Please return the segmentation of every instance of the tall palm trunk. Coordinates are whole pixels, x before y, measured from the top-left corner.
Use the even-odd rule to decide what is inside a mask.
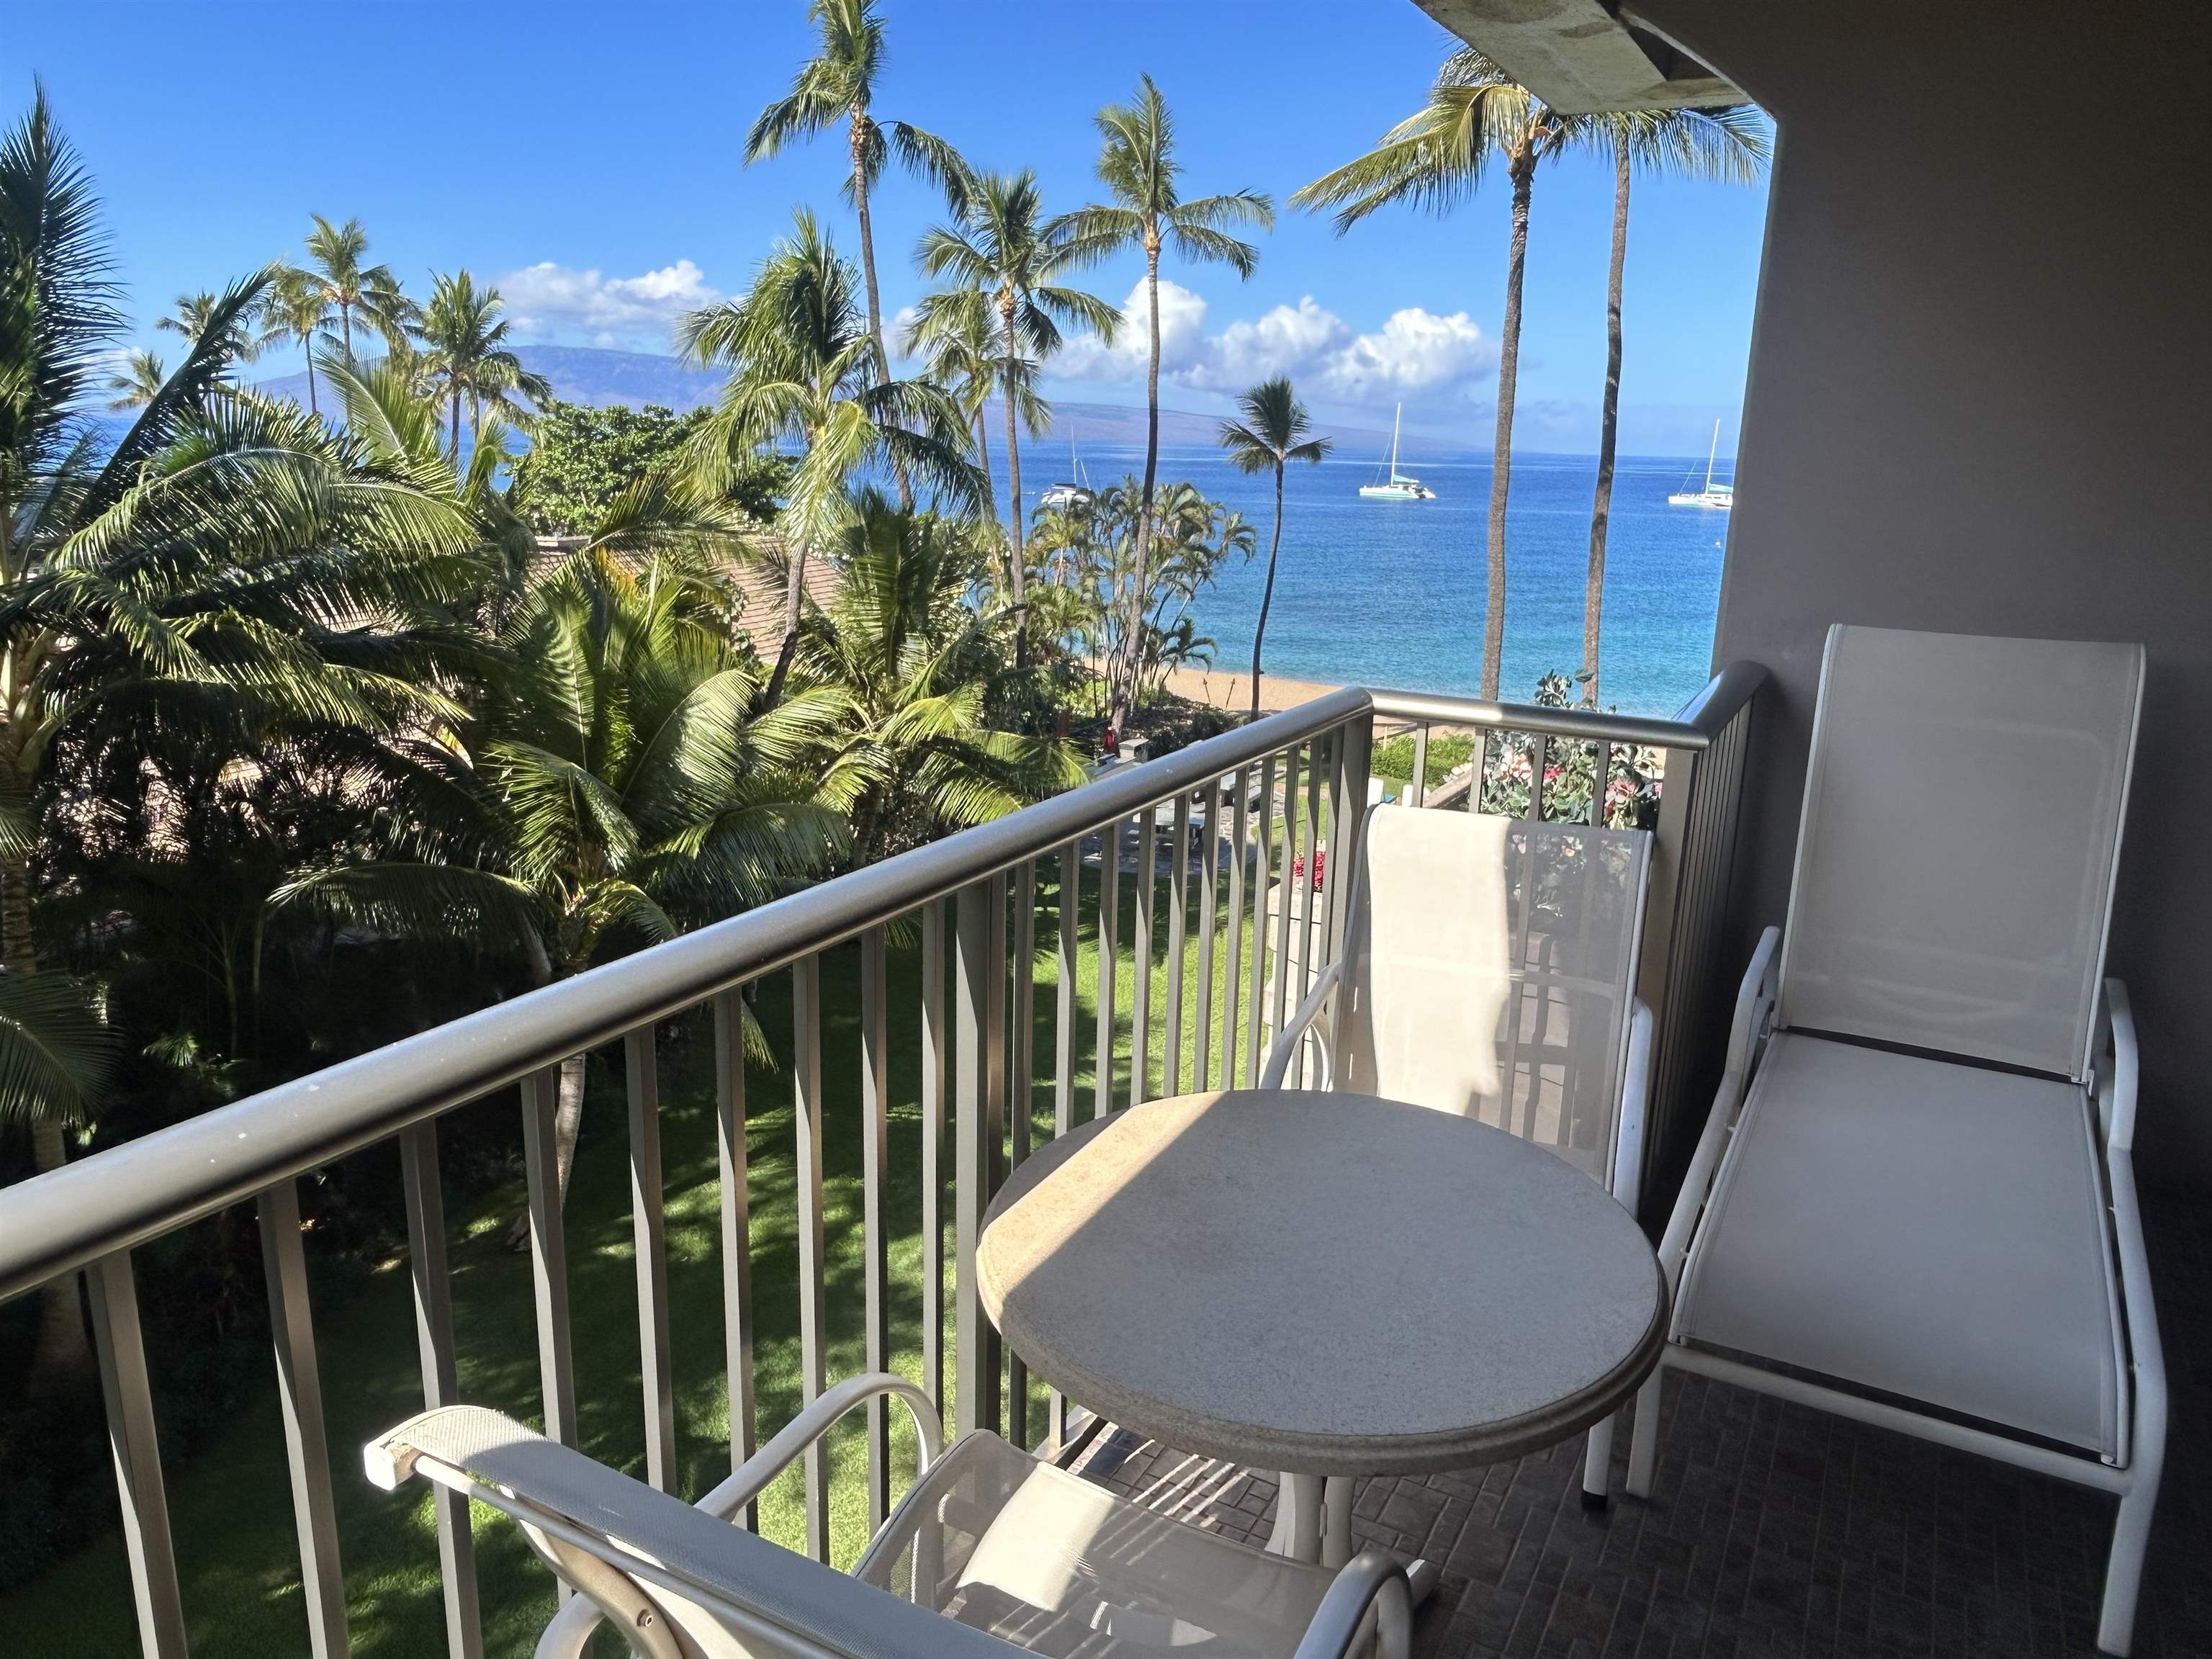
[[[461,394],[457,387],[451,396],[451,452],[455,465],[459,466],[459,434],[460,416]]]
[[[1003,389],[1010,490],[1010,513],[1008,544],[1011,598],[1017,612],[1014,665],[1017,670],[1025,667],[1027,622],[1025,606],[1026,544],[1019,459],[1014,374],[1019,349],[1014,326],[1015,301],[1011,290],[1001,295],[1000,308],[1007,354],[1007,378]]]
[[[1159,414],[1158,388],[1161,353],[1158,292],[1159,237],[1156,226],[1147,225],[1145,239],[1149,332],[1147,383],[1147,439],[1141,501],[1134,541],[1134,571],[1125,644],[1126,665],[1116,686],[1116,705],[1112,722],[1117,732],[1125,726],[1134,701],[1141,660],[1158,459]]]
[[[350,340],[350,302],[341,301],[340,305],[342,325],[342,341],[343,351],[349,365],[353,360]]]
[[[1607,295],[1607,365],[1601,405],[1600,445],[1587,570],[1582,666],[1584,703],[1595,708],[1599,702],[1599,665],[1607,539],[1615,463],[1620,382],[1623,353],[1622,295],[1632,174],[1630,150],[1623,136],[1615,143],[1616,180]]]
[[[866,161],[872,123],[864,109],[855,107],[851,113],[849,129],[853,186],[860,243],[864,279],[869,313],[869,327],[880,382],[888,383],[891,378],[884,330],[874,248]],[[894,454],[891,466],[902,512],[912,513],[915,504],[910,483],[902,462]]]
[[[564,1206],[580,1134],[586,1057],[581,1054],[567,1057],[561,1064],[557,1089],[555,1127],[558,1194]]]
[[[1275,465],[1275,515],[1261,604],[1256,622],[1252,668],[1251,715],[1255,720],[1261,714],[1261,649],[1276,575],[1284,511],[1284,463],[1279,458]]]
[[[981,467],[988,487],[991,476],[991,465],[988,449],[987,408],[988,388],[984,401],[979,401],[975,418],[975,424]],[[994,488],[987,487],[982,495],[981,502],[987,519],[996,516]]]
[[[1510,154],[1510,173],[1512,186],[1509,270],[1501,332],[1492,482],[1488,515],[1486,606],[1480,696],[1495,701],[1499,694],[1506,596],[1506,521],[1529,206],[1537,152],[1533,141],[1523,139]]]
[[[42,1289],[39,1324],[27,1386],[33,1394],[52,1394],[64,1389],[89,1374],[93,1358],[85,1331],[77,1273],[71,1273],[49,1281]],[[0,865],[0,958],[9,973],[35,973],[40,966],[31,933],[30,876],[26,864],[12,860]],[[34,1170],[42,1175],[61,1168],[68,1159],[64,1127],[55,1118],[33,1117],[30,1125]]]
[[[777,707],[792,665],[799,641],[804,588],[804,571],[806,555],[803,546],[795,546],[792,550],[787,577],[783,634],[778,656],[762,696],[764,709]]]
[[[307,387],[311,416],[319,416],[317,403],[315,372],[313,359],[313,337],[311,332],[301,337],[307,367]]]

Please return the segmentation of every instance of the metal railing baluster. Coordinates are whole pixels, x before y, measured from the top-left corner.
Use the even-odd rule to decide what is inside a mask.
[[[1405,804],[1418,807],[1426,806],[1426,776],[1431,727],[1425,721],[1415,727],[1411,777],[1408,787],[1409,799]]]
[[[1072,842],[1060,851],[1060,884],[1056,913],[1056,985],[1054,1137],[1069,1133],[1073,1127],[1073,1078],[1076,1012],[1075,983],[1078,960],[1080,867],[1079,845]],[[1066,1434],[1066,1400],[1057,1389],[1048,1391],[1048,1435],[1054,1445],[1065,1444]]]
[[[1009,1169],[1018,1166],[1030,1152],[1031,1138],[1035,955],[1036,861],[1027,860],[1016,868],[1013,883],[1012,1011],[1010,1021],[1006,1112]],[[1009,1348],[1006,1354],[1007,1380],[1007,1437],[1017,1445],[1029,1447],[1028,1377],[1024,1362]]]
[[[812,1404],[825,1385],[824,1244],[823,1201],[824,1109],[820,1039],[821,1012],[820,957],[817,951],[801,957],[793,967],[794,1170],[797,1193],[801,1404]],[[826,1443],[817,1437],[804,1454],[805,1550],[817,1561],[829,1562],[830,1479]]]
[[[941,1416],[945,1407],[944,1202],[943,1151],[945,1129],[948,1047],[945,1006],[945,947],[943,901],[933,899],[921,907],[921,1179],[923,1385]]]
[[[1194,1089],[1202,1092],[1209,1088],[1213,1027],[1214,979],[1214,951],[1217,926],[1218,870],[1220,846],[1219,784],[1211,782],[1206,790],[1202,838],[1203,850],[1200,884],[1194,1042]]]
[[[1170,885],[1171,907],[1168,928],[1166,1035],[1163,1059],[1163,1094],[1171,1097],[1180,1093],[1184,1041],[1184,962],[1188,923],[1190,852],[1190,799],[1187,793],[1176,799],[1170,830],[1172,842]]]
[[[887,1017],[889,944],[884,928],[868,929],[860,938],[860,1081],[865,1321],[864,1364],[871,1373],[886,1370],[889,1362],[889,1261],[884,1202],[888,1149],[889,1048]],[[865,1405],[869,1528],[872,1536],[889,1516],[891,1492],[889,1401],[877,1393]]]
[[[529,1235],[544,1434],[572,1448],[577,1443],[577,1424],[556,1125],[562,1066],[558,1062],[532,1073],[521,1085]]]
[[[995,1182],[1001,1127],[994,1119],[997,1032],[1003,987],[1004,882],[988,878],[961,890],[956,900],[956,997],[958,1063],[956,1089],[956,1424],[958,1433],[1000,1426],[1001,1368],[998,1333],[981,1306],[975,1266],[982,1221]]]
[[[730,1433],[730,1461],[733,1471],[752,1455],[757,1444],[754,1359],[754,1306],[751,1282],[749,1175],[742,991],[732,988],[714,996],[712,1012],[716,1071],[716,1124],[726,1367],[726,1397]],[[757,1504],[747,1503],[735,1521],[750,1530],[757,1527]]]
[[[1237,1082],[1237,1058],[1240,1047],[1239,1000],[1244,976],[1244,894],[1249,828],[1247,794],[1248,772],[1240,767],[1234,775],[1225,948],[1222,973],[1224,981],[1224,1006],[1220,1032],[1221,1085],[1224,1089],[1235,1089]]]
[[[1055,1057],[1054,1105],[1055,1136],[1067,1133],[1073,1126],[1073,1079],[1075,1058],[1076,981],[1079,951],[1079,901],[1081,866],[1079,844],[1071,843],[1060,852],[1057,914]]]
[[[401,1130],[398,1138],[409,1243],[410,1274],[425,1409],[436,1409],[459,1402],[435,1121],[430,1119]],[[478,1597],[467,1499],[445,1487],[435,1487],[433,1492],[449,1659],[480,1659],[483,1649]]]
[[[1283,1031],[1289,1006],[1290,953],[1296,882],[1293,872],[1297,856],[1300,799],[1302,750],[1295,745],[1285,751],[1283,806],[1283,837],[1279,857],[1279,874],[1274,878],[1270,893],[1274,934],[1273,969],[1270,981],[1270,1039]],[[1256,1078],[1260,1060],[1255,1054],[1253,1069]]]
[[[1097,1030],[1093,1118],[1108,1115],[1114,1109],[1116,1030],[1116,975],[1119,942],[1119,869],[1121,834],[1125,820],[1117,820],[1100,831],[1100,872],[1097,929]]]
[[[267,1288],[269,1311],[313,1659],[343,1659],[349,1648],[328,1449],[310,1304],[296,1181],[286,1180],[264,1191],[255,1206]]]
[[[185,1659],[188,1650],[131,1259],[125,1250],[97,1259],[86,1270],[111,1453],[122,1511],[122,1528],[143,1659]]]
[[[1133,896],[1134,939],[1133,944],[1134,976],[1132,1020],[1132,1060],[1128,1104],[1137,1105],[1152,1097],[1150,1071],[1154,917],[1157,878],[1157,810],[1148,807],[1136,819],[1136,886]]]
[[[1267,955],[1267,893],[1271,875],[1275,755],[1270,754],[1261,761],[1256,847],[1251,880],[1251,957],[1248,1005],[1245,1010],[1244,1074],[1248,1087],[1257,1084],[1261,1068],[1260,1030],[1264,1013]]]
[[[1548,763],[1551,740],[1546,734],[1530,734],[1529,763],[1530,767],[1528,799],[1524,816],[1530,822],[1540,823],[1545,821],[1544,803],[1544,788]]]
[[[1304,874],[1299,888],[1297,1005],[1302,1005],[1318,972],[1319,887],[1322,878],[1321,835],[1325,767],[1328,777],[1334,778],[1334,761],[1329,757],[1333,747],[1317,737],[1310,746],[1304,811]],[[1304,1086],[1305,1076],[1305,1043],[1297,1050],[1294,1071],[1296,1086]]]
[[[641,1374],[646,1428],[647,1481],[659,1490],[673,1493],[677,1473],[672,1355],[671,1351],[655,1028],[647,1025],[629,1033],[624,1042],[635,1265],[638,1292]]]

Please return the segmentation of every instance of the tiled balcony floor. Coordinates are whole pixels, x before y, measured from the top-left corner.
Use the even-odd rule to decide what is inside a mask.
[[[1364,1482],[1355,1502],[1355,1538],[1440,1563],[1442,1583],[1416,1625],[1415,1654],[1490,1659],[1764,1659],[1767,1656],[2091,1656],[2114,1501],[2094,1492],[1694,1376],[1669,1379],[1660,1475],[1649,1504],[1621,1496],[1629,1437],[1617,1435],[1611,1509],[1593,1515],[1577,1499],[1581,1440],[1515,1462],[1456,1474]],[[2134,1651],[2143,1659],[2212,1656],[2212,1514],[2203,1496],[2212,1469],[2212,1216],[2203,1206],[2151,1199],[2145,1217],[2172,1392],[2172,1430]],[[1273,1511],[1271,1479],[1183,1455],[1121,1432],[1103,1439],[1088,1454],[1084,1472],[1115,1489],[1226,1534],[1263,1543]]]

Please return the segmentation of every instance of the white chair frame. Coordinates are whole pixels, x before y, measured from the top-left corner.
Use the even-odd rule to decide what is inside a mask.
[[[1652,1011],[1632,993],[1642,942],[1640,905],[1629,956],[1631,1016],[1624,1029],[1620,1068],[1620,1097],[1615,1115],[1608,1190],[1632,1218],[1638,1215],[1644,1169],[1644,1146],[1655,1027]],[[1302,1042],[1310,1041],[1318,1051],[1319,1080],[1310,1086],[1326,1091],[1335,1088],[1337,1036],[1335,996],[1344,977],[1341,961],[1332,961],[1318,972],[1310,990],[1270,1048],[1257,1085],[1262,1090],[1281,1089]],[[1607,1507],[1616,1413],[1598,1422],[1587,1432],[1582,1489],[1583,1507],[1598,1510]],[[1327,1481],[1322,1517],[1324,1561],[1346,1559],[1350,1549],[1351,1482],[1335,1477]],[[1366,875],[1364,859],[1356,872],[1346,917],[1346,937],[1354,937],[1366,902]],[[1434,1579],[1425,1563],[1415,1563],[1413,1583],[1417,1597],[1429,1591]],[[1276,1541],[1281,1547],[1285,1522],[1279,1512]]]
[[[416,1474],[514,1517],[535,1551],[576,1591],[542,1633],[533,1659],[580,1659],[601,1620],[611,1620],[647,1659],[680,1659],[688,1650],[642,1585],[664,1589],[703,1607],[764,1659],[852,1659],[852,1652],[808,1628],[799,1608],[827,1595],[855,1596],[868,1617],[871,1651],[895,1651],[921,1659],[979,1659],[1025,1650],[745,1534],[739,1534],[758,1564],[747,1582],[708,1577],[652,1554],[650,1509],[676,1502],[653,1489],[626,1481],[641,1503],[640,1535],[617,1540],[520,1491],[440,1456],[416,1439],[434,1441],[437,1410],[401,1423],[363,1449],[371,1483],[394,1491]],[[878,1395],[899,1398],[914,1421],[918,1445],[916,1479],[904,1502],[912,1503],[944,1447],[941,1419],[923,1389],[896,1373],[873,1373],[851,1377],[827,1389],[693,1508],[701,1515],[728,1523],[852,1409]],[[1369,1548],[1337,1571],[1291,1659],[1408,1658],[1413,1602],[1404,1566],[1384,1552]],[[584,1454],[519,1430],[543,1456],[589,1465]],[[900,1506],[861,1559],[892,1533]]]
[[[2129,1652],[2166,1441],[2168,1396],[2131,1160],[2137,1105],[2137,1050],[2130,1005],[2121,981],[2106,978],[2094,1020],[2088,1085],[2103,1133],[2103,1170],[2124,1316],[2124,1357],[2132,1385],[2121,1419],[2120,1452],[2111,1460],[2092,1459],[1767,1369],[1687,1345],[1679,1309],[1658,1365],[1637,1397],[1627,1491],[1641,1499],[1650,1496],[1656,1458],[1662,1383],[1668,1370],[1697,1374],[2113,1494],[2119,1499],[2099,1628],[2099,1647],[2118,1656]],[[1783,929],[1771,927],[1762,937],[1737,994],[1722,1083],[1662,1239],[1659,1258],[1672,1296],[1680,1292],[1682,1273],[1770,1036],[1774,1035]]]

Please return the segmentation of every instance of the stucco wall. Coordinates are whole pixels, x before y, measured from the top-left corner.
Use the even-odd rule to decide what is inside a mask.
[[[2212,64],[2197,20],[2172,0],[2096,7],[2031,0],[2003,8],[1908,0],[1820,8],[1761,0],[1654,0],[1645,15],[1776,113],[1781,130],[1715,657],[1763,660],[1779,678],[1758,727],[1749,857],[1736,897],[1744,940],[1784,915],[1822,634],[1833,621],[1966,632],[2139,641],[2149,649],[2149,683],[2110,963],[2132,991],[2142,1030],[2145,1091],[2136,1168],[2146,1181],[2212,1188],[2212,423],[2207,313],[2212,301],[2207,88]]]

